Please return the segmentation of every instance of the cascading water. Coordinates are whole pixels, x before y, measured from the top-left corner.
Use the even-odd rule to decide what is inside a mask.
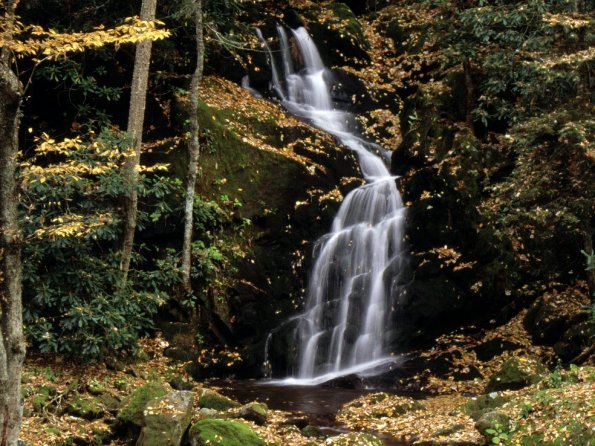
[[[331,231],[316,243],[314,251],[314,264],[308,284],[305,310],[300,316],[296,336],[300,360],[292,383],[315,384],[342,375],[364,371],[395,359],[388,354],[388,343],[391,330],[390,321],[395,299],[398,295],[405,258],[403,239],[404,208],[394,177],[390,173],[382,157],[384,150],[364,140],[353,132],[355,120],[353,115],[335,108],[330,94],[332,74],[324,65],[315,44],[304,27],[292,30],[293,38],[299,49],[301,60],[293,62],[289,39],[283,27],[277,26],[284,78],[282,82],[272,50],[258,29],[257,33],[268,53],[272,73],[271,88],[277,95],[286,109],[336,137],[340,142],[357,154],[366,184],[352,191],[344,200],[334,220]],[[295,70],[298,65],[304,66],[300,71]]]

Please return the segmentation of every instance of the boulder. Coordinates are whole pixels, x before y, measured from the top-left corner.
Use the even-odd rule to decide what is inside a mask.
[[[486,387],[486,392],[492,392],[504,390],[517,390],[538,382],[541,380],[540,374],[544,369],[542,365],[534,361],[529,360],[525,358],[514,358],[506,361],[501,365],[498,371],[491,376]]]
[[[208,389],[204,389],[200,391],[200,395],[198,401],[198,405],[200,408],[215,409],[213,410],[223,411],[240,406],[238,402],[224,396],[215,391]]]
[[[213,419],[205,419],[199,421],[191,427],[188,438],[190,446],[266,446],[265,441],[260,437],[248,426],[239,422]]]
[[[144,419],[143,413],[148,403],[167,394],[168,392],[167,388],[162,384],[158,382],[151,382],[138,388],[128,397],[123,402],[121,408],[117,416],[117,418],[121,423],[133,425],[142,428]]]
[[[136,445],[139,446],[179,446],[183,436],[191,421],[193,404],[193,396],[192,392],[186,391],[173,391],[162,397],[154,399],[148,403],[143,413],[144,418],[142,431]]]

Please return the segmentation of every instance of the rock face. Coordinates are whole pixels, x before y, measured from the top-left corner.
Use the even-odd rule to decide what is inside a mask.
[[[149,402],[143,412],[143,427],[139,438],[136,444],[138,446],[180,446],[184,434],[190,424],[192,416],[193,396],[192,392],[186,391],[173,391],[162,397],[153,400]]]
[[[526,328],[533,337],[534,342],[541,344],[553,344],[562,338],[563,334],[572,326],[587,319],[588,317],[587,307],[590,302],[589,297],[578,289],[568,289],[561,292],[552,292],[546,294],[533,303],[526,315],[524,323]]]
[[[189,442],[190,446],[265,446],[265,441],[255,433],[246,425],[238,422],[213,419],[206,419],[198,422],[192,426],[189,432]]]

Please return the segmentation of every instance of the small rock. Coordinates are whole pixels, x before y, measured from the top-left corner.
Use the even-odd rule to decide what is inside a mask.
[[[198,418],[201,419],[205,419],[222,418],[223,416],[222,412],[218,411],[214,409],[204,408],[200,408],[197,412]]]

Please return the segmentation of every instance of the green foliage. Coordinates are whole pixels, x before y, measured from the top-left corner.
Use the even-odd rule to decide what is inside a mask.
[[[502,444],[507,441],[508,441],[509,437],[508,433],[506,428],[501,425],[497,423],[493,428],[486,429],[486,433],[490,435],[491,439],[491,443],[496,444]]]
[[[24,247],[24,267],[23,272],[26,332],[30,343],[43,352],[57,352],[86,359],[92,359],[111,351],[132,351],[139,336],[152,327],[151,318],[167,297],[165,292],[177,279],[177,272],[164,263],[158,264],[159,269],[147,270],[137,269],[132,272],[130,283],[124,288],[120,287],[119,257],[113,248],[120,235],[121,221],[118,214],[117,200],[127,189],[119,173],[125,140],[117,136],[106,134],[94,141],[58,143],[46,138],[40,145],[39,152],[25,163],[22,176],[23,192],[23,232],[28,241]],[[175,191],[176,185],[164,177],[147,178],[149,174],[143,174],[142,200],[155,200],[156,204],[142,209],[140,221],[146,221],[155,208],[163,208],[156,197],[164,198]],[[142,263],[142,256],[137,255],[136,264]]]

